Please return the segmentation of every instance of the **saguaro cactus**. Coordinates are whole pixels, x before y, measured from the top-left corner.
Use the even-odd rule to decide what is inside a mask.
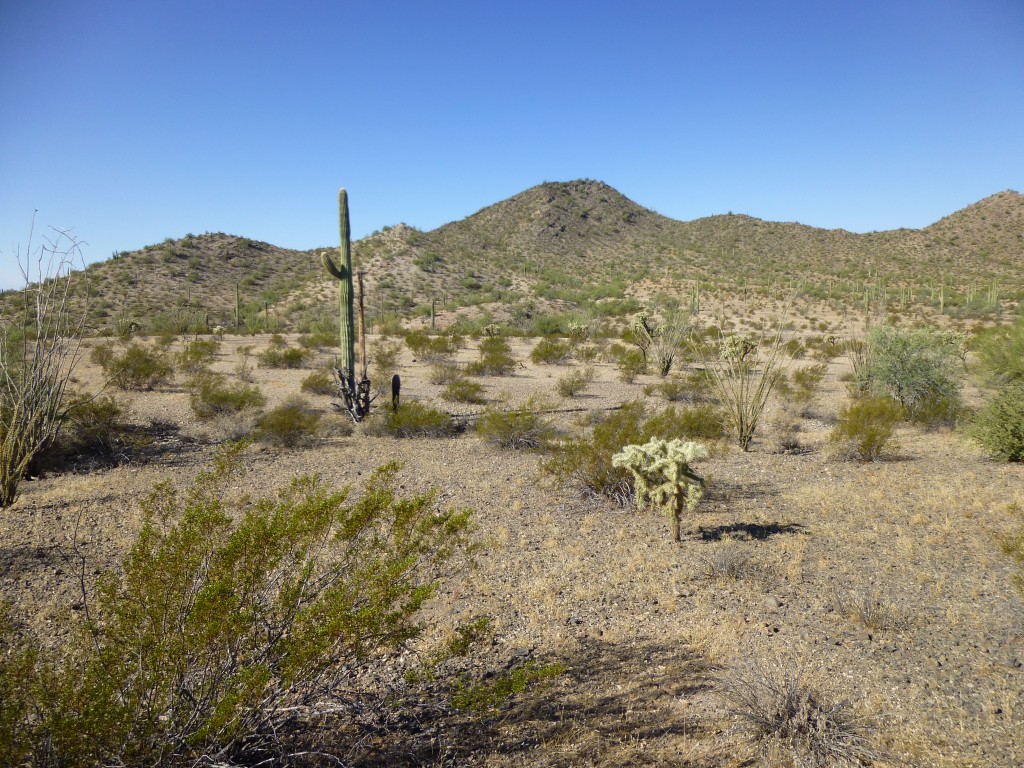
[[[328,273],[340,282],[340,330],[341,368],[346,374],[355,375],[355,334],[353,277],[351,255],[351,235],[347,192],[343,187],[338,193],[340,238],[339,257],[337,264],[326,251],[321,253],[321,260]]]
[[[340,308],[339,313],[340,329],[339,338],[341,354],[334,371],[340,396],[344,402],[344,407],[356,422],[360,421],[369,413],[371,400],[370,393],[370,382],[366,374],[366,363],[364,351],[358,382],[355,358],[355,323],[353,279],[348,201],[347,191],[343,188],[339,190],[339,218],[340,238],[339,257],[336,263],[327,252],[321,252],[321,260],[329,274],[339,281],[340,291]],[[360,313],[362,304],[360,295]]]

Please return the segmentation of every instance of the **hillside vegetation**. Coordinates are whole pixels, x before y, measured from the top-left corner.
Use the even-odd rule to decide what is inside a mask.
[[[365,271],[367,318],[405,324],[444,310],[447,325],[461,317],[494,319],[525,331],[557,330],[559,315],[584,310],[590,315],[622,319],[646,305],[686,302],[698,287],[706,295],[798,295],[838,312],[870,306],[883,310],[940,312],[954,316],[987,317],[1017,303],[1024,295],[1024,195],[1009,190],[995,194],[920,230],[906,229],[860,234],[764,220],[732,213],[683,222],[647,210],[601,182],[586,180],[540,185],[427,233],[400,223],[354,243],[355,265]],[[133,322],[152,332],[218,325],[256,330],[305,330],[332,322],[334,294],[318,263],[318,249],[300,252],[225,234],[185,235],[89,266],[79,291],[90,294],[93,324],[98,331]]]

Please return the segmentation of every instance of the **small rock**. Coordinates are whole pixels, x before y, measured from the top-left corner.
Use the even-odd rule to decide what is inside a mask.
[[[777,598],[773,596],[769,595],[765,600],[765,604],[767,608],[772,609],[779,609],[782,605],[781,601]]]

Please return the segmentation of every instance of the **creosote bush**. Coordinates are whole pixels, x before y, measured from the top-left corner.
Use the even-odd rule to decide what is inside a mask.
[[[531,398],[528,402],[519,407],[507,410],[490,408],[476,421],[476,431],[478,435],[491,444],[504,448],[515,450],[530,450],[547,446],[555,435],[555,429],[550,422],[540,411],[544,410],[544,404]]]
[[[190,342],[186,342],[183,350],[177,354],[177,365],[181,370],[191,373],[208,367],[214,360],[220,348],[220,342],[214,339],[197,339]]]
[[[265,404],[266,399],[257,385],[246,385],[244,382],[232,383],[222,374],[208,371],[204,371],[191,376],[187,384],[190,391],[190,404],[196,416],[201,419],[210,419],[222,415],[260,408]]]
[[[535,364],[564,365],[572,355],[572,347],[569,343],[556,338],[546,337],[538,341],[530,353],[531,361]]]
[[[431,437],[438,438],[449,437],[457,433],[458,429],[449,414],[429,407],[413,400],[403,401],[397,409],[385,408],[378,409],[366,423],[366,434],[379,436],[408,437]]]
[[[384,465],[372,475],[359,502],[349,503],[346,490],[331,490],[315,477],[297,477],[273,499],[237,499],[228,492],[237,475],[241,445],[224,449],[212,470],[200,474],[191,488],[180,494],[169,481],[158,485],[143,503],[144,522],[138,538],[119,569],[101,576],[95,592],[86,593],[87,619],[66,646],[44,652],[39,644],[19,639],[9,618],[0,614],[0,712],[0,747],[11,764],[78,766],[111,765],[283,764],[312,751],[339,764],[353,746],[336,742],[338,719],[365,717],[365,707],[349,698],[360,671],[373,668],[382,652],[398,647],[420,633],[417,614],[441,581],[471,551],[469,511],[438,509],[433,492],[401,499],[396,492],[397,464]]]
[[[295,369],[305,367],[313,357],[313,350],[301,347],[290,347],[283,343],[272,343],[271,346],[256,355],[258,366],[266,368],[274,368]]]
[[[304,378],[300,385],[300,389],[311,394],[332,396],[336,394],[337,390],[335,378],[330,370],[326,369],[318,369],[313,371]]]
[[[442,398],[450,402],[456,402],[472,404],[482,404],[486,402],[483,392],[483,385],[464,376],[458,376],[450,380],[440,394]]]
[[[574,370],[560,377],[556,382],[556,390],[560,396],[567,398],[575,397],[585,392],[586,388],[592,383],[595,377],[595,373],[594,369],[587,367],[588,368]]]
[[[510,344],[505,336],[489,336],[481,339],[479,346],[479,359],[466,366],[466,374],[477,376],[501,376],[510,375],[515,368],[517,364],[512,354]]]
[[[256,422],[258,440],[287,448],[291,448],[310,443],[316,437],[321,414],[310,409],[307,403],[300,396],[291,396],[280,405],[263,413]]]
[[[124,390],[150,390],[168,381],[174,374],[174,367],[169,356],[158,349],[148,347],[133,341],[120,355],[110,345],[99,345],[93,349],[89,359],[101,366],[114,385]]]
[[[830,442],[839,457],[867,461],[875,461],[898,450],[893,436],[895,428],[905,413],[897,402],[887,397],[866,397],[853,399],[841,409],[837,423],[830,435]]]
[[[977,413],[968,433],[992,457],[1000,461],[1015,462],[1024,461],[1024,380],[1018,380],[1009,384],[1001,391],[992,396]]]

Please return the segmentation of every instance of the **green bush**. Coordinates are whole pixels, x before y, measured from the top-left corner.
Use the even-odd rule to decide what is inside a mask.
[[[207,367],[213,362],[220,348],[220,342],[212,339],[198,339],[186,343],[184,349],[177,355],[177,365],[181,370],[191,373]]]
[[[594,425],[590,435],[576,435],[552,447],[551,457],[541,464],[543,470],[553,475],[562,483],[575,489],[585,496],[598,496],[608,498],[623,506],[632,505],[634,497],[633,475],[627,469],[613,466],[612,457],[626,445],[641,445],[656,437],[666,440],[680,437],[681,416],[671,408],[647,418],[643,403],[633,401],[610,413]],[[704,437],[702,433],[692,437]]]
[[[112,396],[99,396],[94,398],[81,396],[70,399],[67,415],[67,422],[62,440],[67,444],[67,449],[75,453],[110,458],[139,442],[133,437],[131,428],[126,419],[127,406]]]
[[[969,434],[976,440],[989,455],[1001,461],[1016,462],[1024,461],[1024,379],[1015,381],[993,396],[987,402],[978,412],[969,430]]]
[[[481,340],[479,346],[479,360],[467,365],[466,372],[471,375],[484,376],[500,376],[509,375],[516,368],[516,362],[512,354],[508,340],[503,336],[491,336]]]
[[[456,363],[443,362],[431,366],[428,376],[429,381],[436,385],[447,385],[454,381],[465,378],[463,371]]]
[[[149,390],[169,380],[174,374],[174,367],[166,353],[132,342],[121,355],[108,345],[98,345],[90,355],[91,360],[101,366],[114,385],[124,390]]]
[[[369,355],[373,369],[373,378],[380,382],[389,382],[398,369],[398,362],[401,351],[401,346],[399,342],[384,337],[376,339],[370,346]]]
[[[405,344],[413,353],[416,358],[430,362],[435,362],[447,359],[455,355],[462,345],[462,338],[456,334],[431,336],[422,331],[412,331],[405,336]]]
[[[79,766],[110,765],[283,764],[309,748],[323,748],[321,729],[295,727],[324,717],[345,718],[345,696],[363,671],[372,670],[384,653],[400,647],[421,632],[417,617],[423,604],[469,549],[469,511],[438,510],[434,493],[403,499],[396,494],[397,464],[384,465],[374,473],[358,503],[346,503],[347,490],[332,491],[314,477],[297,478],[273,499],[231,501],[228,491],[237,481],[238,445],[221,452],[214,469],[200,474],[191,489],[180,495],[170,482],[160,483],[143,502],[144,526],[121,567],[100,577],[95,593],[86,595],[87,620],[66,646],[45,654],[21,646],[8,621],[0,621],[0,693],[14,692],[0,698],[0,743],[12,764]]]
[[[899,404],[889,397],[866,397],[855,399],[843,407],[839,415],[838,422],[830,436],[830,442],[841,457],[865,461],[874,461],[897,450],[893,435],[896,425],[904,416],[903,410]]]
[[[312,372],[304,378],[300,385],[300,389],[304,392],[308,392],[312,394],[334,396],[337,392],[335,378],[330,370],[326,369],[319,369]]]
[[[718,440],[725,435],[725,425],[724,416],[720,408],[712,404],[704,403],[683,407],[669,406],[664,410],[649,417],[644,425],[644,431],[651,437],[659,437],[664,440],[673,437],[692,441],[703,440]]]
[[[565,364],[571,356],[572,348],[569,343],[553,338],[546,337],[537,342],[530,354],[531,360],[534,364],[549,364],[558,365]]]
[[[313,356],[313,350],[300,347],[291,347],[273,344],[269,348],[257,354],[257,362],[260,367],[282,369],[297,369],[306,366]]]
[[[1016,381],[1024,381],[1024,316],[1017,318],[1011,326],[986,330],[979,335],[974,344],[981,372],[987,381],[996,385],[1003,385]]]
[[[450,402],[456,402],[472,404],[481,404],[487,401],[483,394],[483,387],[480,383],[461,376],[450,380],[441,393],[441,397]]]
[[[575,397],[583,393],[595,377],[595,373],[593,369],[588,367],[584,369],[572,371],[559,378],[556,383],[556,390],[560,396],[567,398]]]
[[[619,373],[620,380],[628,384],[633,383],[638,376],[647,373],[647,360],[642,351],[636,347],[628,349],[618,344],[613,344],[609,349],[609,354],[613,360]]]
[[[265,404],[266,400],[258,386],[241,383],[231,384],[223,374],[209,372],[202,372],[190,378],[188,385],[190,392],[190,402],[194,413],[200,419],[211,419],[221,415],[240,412],[244,410],[260,408]]]
[[[861,391],[871,394],[889,396],[901,405],[910,419],[926,423],[931,412],[929,402],[940,401],[946,404],[937,414],[949,413],[960,400],[960,389],[964,371],[962,339],[956,334],[928,329],[901,329],[889,326],[873,329],[868,335],[865,359],[857,371],[856,382]]]
[[[396,409],[380,408],[366,424],[366,434],[381,436],[390,436],[402,438],[411,437],[429,437],[440,438],[452,436],[458,431],[456,425],[448,414],[421,404],[416,401],[405,401]]]
[[[316,437],[321,414],[311,410],[300,396],[292,396],[276,407],[262,414],[257,421],[257,437],[262,441],[288,448],[310,443]]]
[[[539,411],[544,408],[539,402],[530,400],[524,406],[508,410],[488,409],[476,422],[476,433],[487,442],[502,448],[517,450],[529,450],[544,447],[549,444],[555,433],[554,427]]]

